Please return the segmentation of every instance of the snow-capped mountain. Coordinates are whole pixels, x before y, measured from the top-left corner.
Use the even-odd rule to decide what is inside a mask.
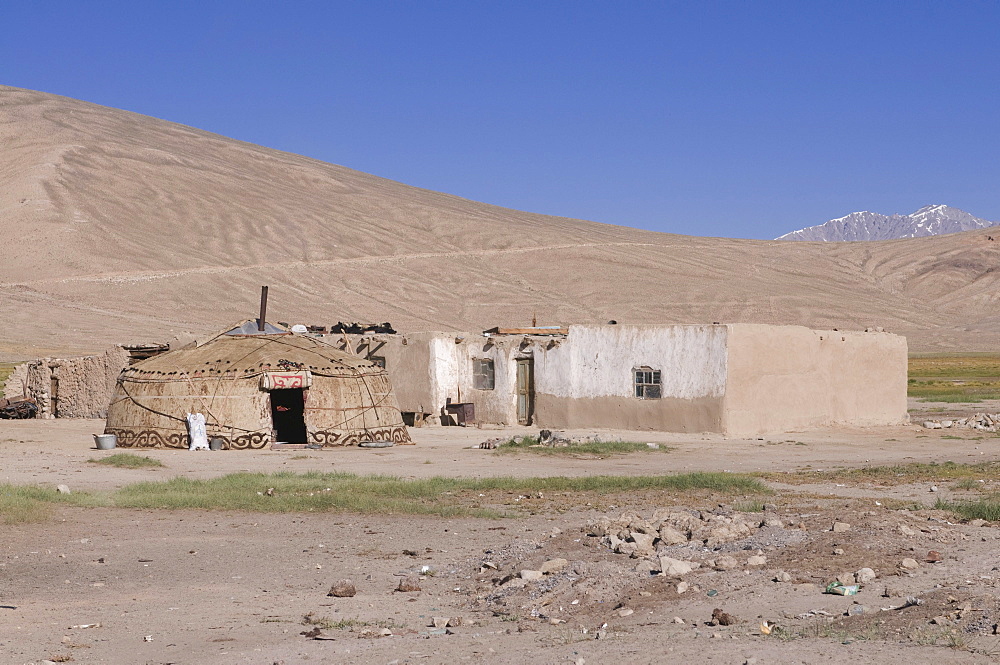
[[[959,209],[943,205],[933,205],[924,207],[909,215],[894,214],[889,216],[867,211],[853,213],[816,226],[809,227],[780,236],[778,240],[817,241],[866,241],[939,235],[990,227],[1000,223],[981,219]]]

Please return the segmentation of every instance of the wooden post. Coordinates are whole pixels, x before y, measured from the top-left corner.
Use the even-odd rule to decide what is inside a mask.
[[[258,321],[258,331],[262,333],[265,331],[265,322],[268,291],[268,286],[261,286],[260,315]]]

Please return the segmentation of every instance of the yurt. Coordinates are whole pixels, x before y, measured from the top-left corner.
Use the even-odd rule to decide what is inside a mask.
[[[116,435],[119,447],[188,447],[187,414],[203,413],[209,439],[222,438],[225,447],[236,449],[259,449],[273,443],[310,444],[327,447],[355,445],[366,442],[411,443],[386,371],[373,362],[336,349],[318,338],[250,320],[204,343],[163,353],[129,366],[121,373],[108,411],[105,433]]]

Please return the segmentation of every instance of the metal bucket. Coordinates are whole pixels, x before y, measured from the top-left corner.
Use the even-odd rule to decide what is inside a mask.
[[[117,438],[115,434],[105,434],[99,435],[95,434],[94,436],[96,447],[100,450],[108,450],[116,448]]]
[[[225,440],[219,437],[215,437],[210,440],[209,446],[211,451],[219,451],[225,449]]]

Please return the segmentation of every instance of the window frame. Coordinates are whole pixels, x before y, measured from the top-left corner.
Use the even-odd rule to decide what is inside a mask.
[[[495,390],[496,381],[495,362],[492,358],[472,358],[473,368],[473,388],[477,390]]]
[[[661,370],[646,366],[633,367],[632,373],[633,393],[634,397],[645,400],[662,398],[662,374]]]

